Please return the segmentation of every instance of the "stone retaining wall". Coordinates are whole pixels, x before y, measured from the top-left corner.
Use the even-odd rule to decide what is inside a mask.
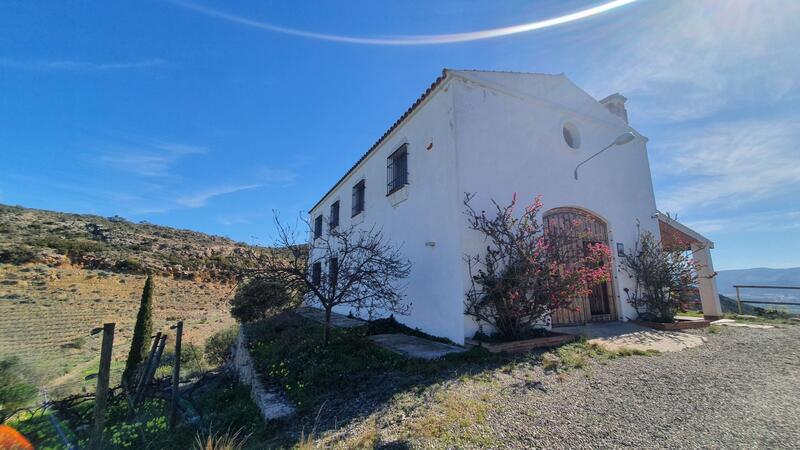
[[[251,387],[251,398],[261,412],[262,417],[266,421],[287,417],[295,414],[295,407],[281,393],[266,389],[258,376],[252,357],[248,350],[244,327],[241,326],[232,350],[232,356],[229,367],[236,375],[241,383]]]

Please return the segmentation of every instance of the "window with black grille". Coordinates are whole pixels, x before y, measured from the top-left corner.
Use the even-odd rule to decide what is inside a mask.
[[[322,233],[323,220],[322,215],[320,215],[315,218],[314,225],[314,237],[315,239],[321,237]]]
[[[329,229],[334,230],[339,224],[339,215],[340,205],[339,201],[335,201],[330,207],[329,225]]]
[[[405,186],[408,182],[407,157],[407,144],[404,144],[389,156],[387,160],[387,195],[389,195]]]
[[[315,262],[312,266],[312,275],[311,273],[312,279],[312,284],[316,285],[320,285],[319,284],[321,280],[322,270],[321,262]]]
[[[352,193],[352,216],[355,216],[364,211],[365,207],[365,181],[363,179],[354,185]]]
[[[330,258],[328,264],[328,272],[329,281],[332,286],[336,285],[338,274],[339,269],[338,264],[338,258]]]

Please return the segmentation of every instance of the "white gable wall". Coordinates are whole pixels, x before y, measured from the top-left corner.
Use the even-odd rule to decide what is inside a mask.
[[[412,327],[417,327],[432,335],[443,336],[457,342],[463,342],[463,302],[461,282],[458,228],[461,219],[455,179],[455,159],[453,105],[449,84],[446,80],[434,93],[381,144],[379,148],[347,177],[344,182],[311,212],[312,219],[321,213],[325,216],[323,232],[327,232],[327,218],[332,202],[340,200],[340,226],[347,227],[355,220],[366,228],[375,223],[393,244],[402,246],[400,251],[413,262],[410,277],[403,282],[407,298],[412,304],[412,313],[407,316],[396,315],[397,320]],[[404,191],[387,198],[387,157],[404,143],[408,143],[408,170],[409,182]],[[366,179],[366,197],[363,217],[350,218],[352,186],[362,179]],[[345,315],[351,310],[343,305],[334,310]],[[395,205],[391,203],[407,195],[407,199]]]
[[[463,255],[480,253],[486,245],[479,233],[468,230],[463,205],[464,192],[476,193],[475,208],[490,210],[490,198],[506,204],[514,193],[522,206],[541,193],[546,210],[564,205],[586,209],[607,221],[613,254],[619,241],[629,250],[636,244],[637,224],[659,236],[655,204],[644,138],[640,136],[625,146],[610,149],[581,168],[579,181],[572,179],[574,166],[631,128],[563,76],[451,71],[449,77],[364,161],[312,211],[312,218],[321,213],[325,216],[325,233],[330,203],[340,200],[340,226],[350,225],[351,189],[359,180],[366,179],[366,211],[355,219],[364,226],[378,225],[393,243],[402,245],[402,251],[413,264],[404,292],[413,305],[410,316],[396,316],[398,320],[414,328],[461,343],[476,330],[476,324],[463,314],[464,295],[471,285]],[[408,199],[393,206],[397,196],[386,197],[386,158],[404,143],[408,144],[409,184],[400,196]],[[613,258],[614,290],[622,318],[635,317],[621,290],[630,283],[621,271]],[[566,146],[561,129],[568,120],[580,131],[581,146],[576,150]],[[342,307],[335,311],[347,314],[350,308]]]
[[[489,200],[493,198],[501,204],[509,203],[515,192],[521,207],[531,202],[536,195],[541,194],[545,210],[566,206],[584,208],[608,222],[612,252],[616,254],[616,242],[623,243],[626,250],[634,247],[638,234],[637,225],[658,235],[658,223],[654,216],[656,209],[644,137],[639,136],[626,146],[612,148],[580,168],[578,182],[573,179],[573,169],[578,163],[607,145],[622,133],[631,129],[563,77],[545,76],[552,94],[560,95],[559,103],[570,107],[561,107],[515,91],[513,87],[492,88],[492,80],[478,81],[463,80],[453,81],[456,110],[456,145],[458,149],[458,188],[463,199],[463,192],[477,193],[473,207],[493,211]],[[614,289],[622,318],[635,318],[635,313],[625,300],[624,287],[632,287],[626,274],[620,271],[615,256],[613,261]],[[467,229],[464,224],[461,228],[461,250],[463,254],[475,254],[485,249],[485,243],[478,233]],[[562,127],[569,120],[580,132],[581,146],[576,150],[568,147],[563,138]],[[466,264],[462,262],[462,290],[466,291],[470,283]],[[470,336],[477,328],[471,318],[465,316],[465,333]]]

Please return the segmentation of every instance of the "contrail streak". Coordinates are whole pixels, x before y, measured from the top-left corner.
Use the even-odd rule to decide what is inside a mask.
[[[175,4],[202,14],[249,27],[306,38],[336,42],[365,45],[429,45],[446,44],[475,41],[529,32],[560,25],[584,19],[633,3],[638,0],[615,0],[593,7],[572,13],[539,21],[499,28],[462,33],[427,35],[408,35],[377,37],[362,37],[320,33],[285,27],[262,22],[182,0],[167,0]]]

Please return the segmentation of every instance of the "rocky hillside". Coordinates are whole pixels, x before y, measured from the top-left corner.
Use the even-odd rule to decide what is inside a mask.
[[[244,251],[248,246],[225,238],[187,230],[181,230],[144,223],[134,223],[119,217],[106,218],[98,216],[62,213],[12,206],[0,205],[0,263],[16,264],[39,263],[52,267],[76,266],[82,268],[141,275],[147,271],[179,279],[205,281],[231,281],[238,268],[234,256]]]
[[[20,359],[30,380],[53,395],[58,396],[93,388],[94,381],[85,377],[96,372],[99,359],[100,338],[89,334],[92,329],[108,322],[117,323],[112,366],[112,384],[118,381],[130,343],[146,271],[155,274],[154,331],[170,332],[170,326],[183,319],[187,348],[197,349],[200,357],[192,357],[188,370],[203,366],[203,345],[210,335],[235,323],[229,313],[229,300],[235,287],[235,276],[239,268],[236,256],[252,248],[225,238],[144,223],[134,223],[118,217],[106,218],[97,216],[62,213],[0,205],[0,359],[13,356]]]

